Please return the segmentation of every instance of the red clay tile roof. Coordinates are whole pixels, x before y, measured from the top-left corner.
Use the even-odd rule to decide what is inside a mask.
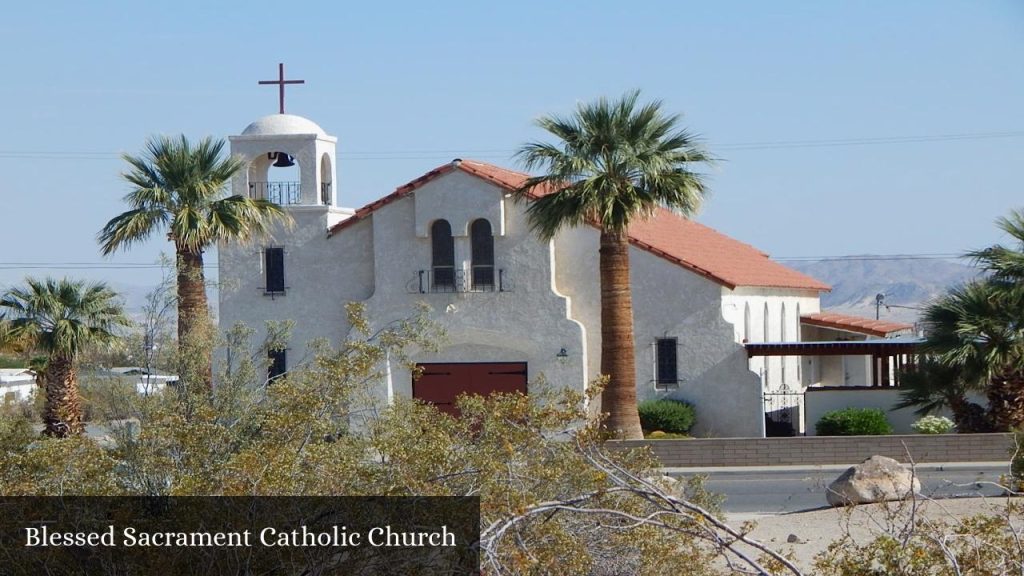
[[[800,316],[802,323],[880,337],[884,337],[895,333],[913,330],[913,325],[909,324],[883,321],[842,314],[825,312],[821,313],[809,314]]]
[[[815,279],[769,259],[768,255],[755,248],[665,209],[658,209],[653,218],[634,224],[629,230],[631,243],[637,247],[666,259],[731,289],[740,286],[791,288],[825,291],[831,290],[829,286]],[[390,194],[357,210],[354,215],[331,228],[329,236],[365,218],[378,208],[408,195],[428,182],[455,170],[460,170],[488,181],[507,190],[519,189],[529,175],[482,162],[470,160],[456,160],[439,167],[400,187]]]

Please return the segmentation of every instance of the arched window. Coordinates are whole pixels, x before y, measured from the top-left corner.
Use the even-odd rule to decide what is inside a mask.
[[[767,303],[765,303],[763,313],[763,342],[769,342],[769,308]],[[771,356],[763,356],[763,382],[765,387],[768,387],[770,380]]]
[[[795,341],[799,342],[803,339],[801,338],[800,309],[800,304],[796,303],[796,320]],[[796,377],[798,386],[803,386],[802,373],[802,366],[803,360],[802,356],[797,356],[797,364]]]
[[[479,291],[493,291],[495,287],[494,254],[494,240],[490,223],[485,219],[478,219],[472,222],[470,230],[471,242],[471,257],[472,289]]]
[[[432,261],[432,281],[431,286],[433,291],[449,292],[455,290],[454,247],[454,243],[450,224],[445,220],[436,220],[431,227]]]
[[[321,158],[321,172],[320,177],[321,181],[320,200],[322,205],[332,206],[332,175],[331,160],[328,154],[324,153]]]
[[[745,304],[744,311],[743,338],[744,343],[750,342],[751,332],[751,315],[749,302]]]
[[[780,342],[787,342],[787,325],[786,308],[785,303],[781,303],[780,322]]]
[[[780,334],[781,342],[786,342],[787,338],[787,326],[786,307],[784,301],[781,305],[780,318]],[[780,380],[782,384],[786,384],[786,368],[788,361],[788,356],[781,356],[780,361],[781,375]]]
[[[742,341],[745,344],[750,342],[751,332],[751,314],[749,301],[744,306]],[[748,370],[752,370],[752,359],[748,356],[747,365]]]

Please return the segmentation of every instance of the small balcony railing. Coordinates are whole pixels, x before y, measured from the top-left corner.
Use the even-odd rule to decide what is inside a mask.
[[[324,205],[331,205],[331,182],[321,182],[321,203]]]
[[[300,182],[249,182],[249,193],[251,198],[258,199],[263,199],[281,205],[295,205],[301,203],[301,191]]]
[[[508,292],[512,290],[509,280],[503,269],[496,269],[492,266],[474,266],[468,271],[449,266],[439,266],[417,271],[415,278],[411,281],[408,287],[410,293],[459,293],[482,292]]]

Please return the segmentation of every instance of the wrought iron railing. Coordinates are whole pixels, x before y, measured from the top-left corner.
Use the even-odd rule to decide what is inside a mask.
[[[451,266],[437,266],[429,269],[419,270],[408,286],[408,291],[412,293],[458,293],[481,292],[511,292],[511,285],[508,278],[503,269],[496,269],[492,266],[473,266],[468,272]]]
[[[471,274],[469,287],[470,291],[478,291],[491,292],[495,291],[497,287],[496,280],[496,271],[493,265],[475,265],[471,267]],[[502,271],[498,270],[499,276]]]
[[[321,203],[324,205],[331,205],[331,182],[321,182]]]
[[[249,182],[249,189],[250,197],[256,199],[264,199],[280,205],[293,205],[301,203],[301,191],[300,182]]]

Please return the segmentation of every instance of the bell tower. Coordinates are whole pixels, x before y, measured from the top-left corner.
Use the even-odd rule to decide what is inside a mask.
[[[285,86],[289,84],[302,84],[303,80],[284,80],[284,65],[279,63],[279,79],[270,81],[260,81],[259,84],[275,84],[279,86],[279,113],[263,117],[250,124],[240,135],[229,137],[231,153],[244,159],[246,167],[232,181],[232,193],[249,197],[270,200],[286,208],[299,207],[322,207],[328,209],[338,206],[336,192],[336,138],[329,135],[313,121],[299,116],[285,113],[284,102]],[[296,167],[286,172],[289,178],[271,178],[272,169]]]

